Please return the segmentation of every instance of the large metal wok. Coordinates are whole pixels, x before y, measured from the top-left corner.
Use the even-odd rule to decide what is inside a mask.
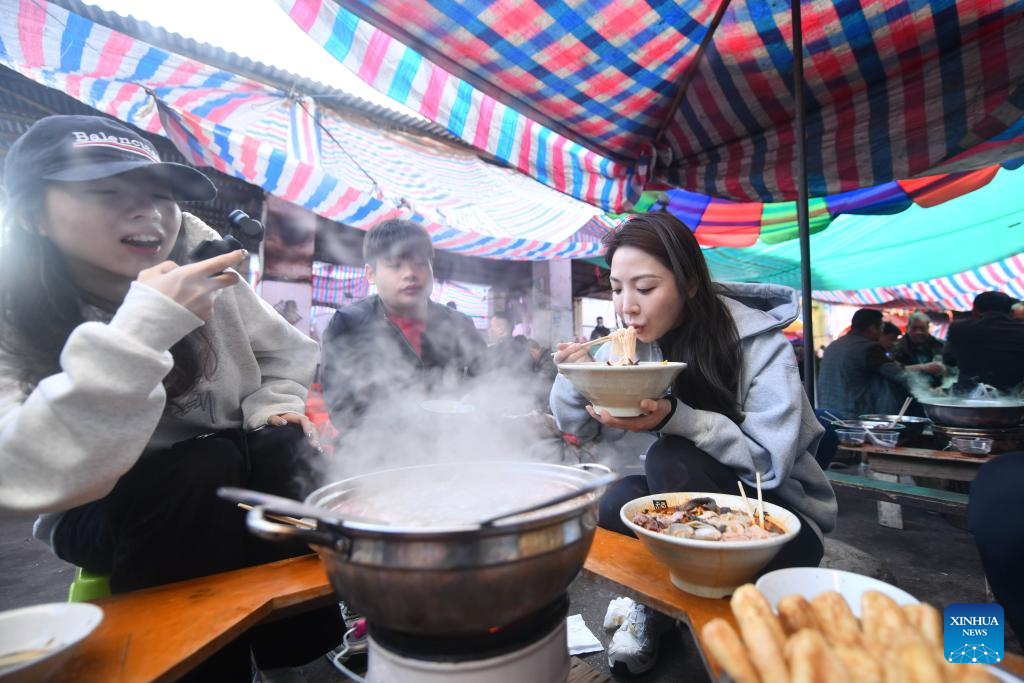
[[[264,538],[309,542],[320,555],[335,592],[373,624],[412,634],[459,635],[484,632],[530,614],[561,597],[584,563],[597,523],[597,503],[611,477],[607,468],[593,465],[567,466],[518,462],[436,464],[383,471],[347,479],[322,487],[307,497],[305,504],[237,489],[221,493],[228,498],[257,505],[247,516],[248,528]],[[478,521],[581,489],[601,477],[606,485],[562,503],[488,524]],[[317,528],[301,528],[267,519],[274,513],[315,520]]]
[[[934,423],[945,426],[987,429],[1013,427],[1024,424],[1024,400],[1011,398],[981,399],[950,397],[929,397],[917,399],[923,406],[926,414]]]

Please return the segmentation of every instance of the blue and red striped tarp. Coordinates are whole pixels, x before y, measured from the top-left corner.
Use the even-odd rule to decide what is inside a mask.
[[[950,276],[896,286],[847,291],[814,291],[813,298],[823,302],[862,306],[883,306],[932,310],[971,310],[975,295],[985,291],[1001,291],[1018,300],[1024,300],[1024,253],[980,267],[964,271]]]
[[[296,23],[362,79],[480,149],[555,188],[614,212],[631,207],[648,183],[660,182],[728,200],[778,202],[796,198],[790,2],[731,2],[677,109],[670,107],[684,73],[690,68],[721,0],[543,3],[514,0],[407,0],[398,4],[361,0],[277,0]],[[1024,153],[1024,59],[1024,0],[803,0],[802,5],[806,79],[808,174],[811,196],[831,195],[924,175],[973,171]],[[665,137],[655,146],[656,135],[664,125]]]
[[[364,229],[385,218],[402,217],[424,224],[437,248],[468,255],[511,260],[539,260],[593,256],[601,249],[595,242],[574,242],[569,238],[585,224],[611,222],[598,209],[464,151],[439,149],[437,145],[378,129],[317,106],[311,98],[275,90],[265,84],[168,51],[103,26],[43,0],[0,0],[0,12],[10,20],[0,23],[0,63],[49,87],[56,88],[96,109],[149,132],[169,136],[192,164],[211,167],[254,184],[281,198],[333,220]]]

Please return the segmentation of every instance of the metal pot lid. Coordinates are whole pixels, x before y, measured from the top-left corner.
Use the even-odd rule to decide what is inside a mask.
[[[426,535],[463,532],[479,533],[481,520],[506,511],[513,511],[578,489],[589,480],[604,473],[604,469],[597,473],[574,467],[526,462],[474,462],[470,463],[441,463],[385,470],[349,478],[322,487],[307,497],[306,504],[325,510],[325,518],[339,520],[338,526],[350,531],[373,533]],[[582,508],[595,504],[600,495],[600,491],[496,523],[496,528],[519,526],[533,522],[549,523],[553,517],[572,516]]]

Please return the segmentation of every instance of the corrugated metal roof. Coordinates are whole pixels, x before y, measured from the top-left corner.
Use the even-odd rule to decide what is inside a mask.
[[[194,40],[134,18],[121,15],[78,0],[51,0],[55,4],[90,20],[163,49],[197,60],[220,69],[262,82],[286,93],[294,91],[315,98],[321,105],[344,111],[354,111],[372,119],[375,124],[429,137],[462,147],[469,146],[437,123],[411,117],[367,101],[357,96],[327,85],[208,44]],[[334,59],[325,53],[324,59]]]

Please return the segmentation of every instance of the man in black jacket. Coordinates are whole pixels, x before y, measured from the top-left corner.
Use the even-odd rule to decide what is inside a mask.
[[[365,270],[368,280],[377,287],[377,294],[338,310],[325,331],[322,348],[322,372],[326,404],[333,423],[342,432],[355,426],[369,406],[387,400],[388,396],[418,387],[428,391],[441,385],[455,385],[463,378],[480,374],[487,346],[470,319],[452,308],[431,302],[429,298],[433,287],[432,246],[428,233],[413,221],[390,219],[377,224],[368,232],[364,241]]]
[[[980,382],[1004,391],[1019,389],[1024,379],[1024,323],[1011,318],[1013,299],[1001,292],[982,292],[974,299],[971,319],[951,324],[949,329],[944,357],[947,363],[959,366],[959,377],[955,389],[968,392]]]

